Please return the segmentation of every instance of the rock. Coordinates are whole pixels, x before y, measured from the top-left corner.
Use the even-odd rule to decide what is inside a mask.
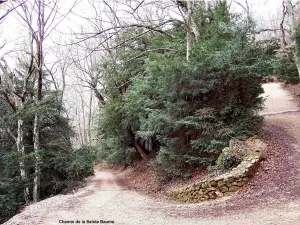
[[[230,184],[231,183],[234,181],[234,178],[232,177],[228,177],[227,180]]]
[[[245,183],[242,181],[237,181],[239,182],[236,181],[232,183],[233,186],[237,186],[241,187],[244,186]]]
[[[245,168],[243,173],[244,175],[244,177],[248,177],[249,171],[251,171],[251,167],[246,167],[248,168]]]
[[[237,182],[237,186],[242,187],[246,184],[242,181],[239,182]]]
[[[207,188],[208,193],[209,192],[214,191],[217,189],[213,187],[211,187]]]
[[[207,178],[182,188],[171,190],[168,195],[176,199],[183,201],[197,202],[229,195],[230,193],[235,192],[242,188],[248,182],[249,178],[252,174],[253,169],[257,166],[260,160],[260,156],[256,155],[252,155],[248,154],[238,166],[234,168],[230,171],[216,177],[212,178]],[[229,148],[225,148],[223,151],[229,150]]]
[[[246,182],[250,179],[248,177],[244,177],[243,180],[244,181]]]
[[[207,201],[209,199],[209,195],[205,195],[203,196]]]
[[[252,159],[250,162],[253,164],[257,162],[259,160],[257,159]]]
[[[240,187],[236,186],[231,186],[230,188],[229,186],[229,191],[232,192],[234,192],[240,189]]]
[[[224,186],[220,188],[220,190],[223,194],[224,193],[229,191],[229,188],[225,186]]]
[[[232,186],[232,183],[228,182],[226,182],[226,186],[228,187]]]
[[[217,182],[214,180],[213,179],[210,183],[211,188],[212,187],[216,187],[217,186]]]
[[[217,183],[217,186],[220,187],[224,186],[224,184],[225,184],[223,180],[219,180]]]
[[[218,197],[223,197],[224,195],[222,192],[218,191],[215,192]]]
[[[209,198],[212,199],[216,199],[217,197],[216,193],[215,192],[211,192],[210,194],[209,192]]]
[[[223,192],[224,196],[229,196],[233,193],[232,192],[228,192],[230,191],[224,193]]]

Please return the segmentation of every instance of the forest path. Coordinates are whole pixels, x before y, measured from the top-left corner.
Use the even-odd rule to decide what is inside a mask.
[[[8,221],[4,225],[19,225],[39,224],[44,225],[65,224],[61,221],[73,221],[78,224],[99,224],[103,221],[114,221],[114,224],[133,225],[171,225],[175,224],[194,225],[279,225],[300,224],[300,112],[288,112],[281,114],[266,115],[263,127],[263,136],[268,145],[265,151],[266,160],[262,162],[258,171],[245,189],[229,198],[225,198],[215,201],[196,204],[186,204],[172,203],[149,197],[123,187],[113,173],[95,170],[95,176],[90,178],[86,187],[71,195],[59,195],[29,206],[25,210]],[[292,108],[284,106],[277,112],[294,110],[295,104],[291,102]],[[282,99],[289,95],[283,94],[280,98],[283,105],[292,99]],[[274,92],[278,91],[282,91],[281,86],[276,86]],[[270,112],[274,114],[274,107]],[[268,91],[265,95],[271,95]]]
[[[297,111],[300,109],[297,105],[293,99],[293,98],[286,90],[282,89],[281,84],[282,83],[267,83],[262,85],[265,92],[262,96],[262,97],[266,98],[265,104],[265,108],[260,113],[261,115],[280,114],[278,113],[289,112]]]

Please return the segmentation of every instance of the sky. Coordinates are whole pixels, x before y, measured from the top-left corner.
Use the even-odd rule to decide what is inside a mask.
[[[5,21],[0,24],[0,43],[6,43],[6,47],[0,50],[0,57],[9,52],[13,51],[13,49],[20,48],[20,42],[18,41],[24,37],[24,29],[17,17],[12,14],[8,16]],[[84,25],[85,21],[80,18],[76,17],[76,15],[87,16],[93,11],[86,2],[88,0],[79,0],[79,4],[77,4],[73,11],[74,13],[69,15],[60,25],[58,28],[59,32],[56,32],[48,42],[51,47],[51,42],[57,41],[58,37],[66,33],[70,33],[71,28],[79,29],[80,25]],[[257,19],[261,26],[268,25],[268,21],[275,17],[282,0],[248,0],[252,12],[255,18]],[[63,13],[69,10],[76,0],[69,0],[67,1],[61,0],[62,11]],[[231,9],[236,12],[241,12],[243,9],[238,5],[233,2]],[[245,5],[245,0],[235,0],[244,5]],[[124,2],[129,0],[123,0]],[[23,44],[21,41],[21,45]]]

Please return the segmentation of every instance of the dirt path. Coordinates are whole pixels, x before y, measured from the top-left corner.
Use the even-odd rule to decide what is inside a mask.
[[[223,199],[213,202],[194,204],[183,204],[171,203],[149,197],[123,187],[114,174],[97,170],[94,177],[89,181],[89,185],[72,195],[61,195],[53,197],[27,207],[25,211],[8,221],[5,225],[29,225],[39,224],[44,225],[65,224],[61,221],[74,221],[78,220],[82,225],[84,220],[86,224],[100,224],[102,220],[108,222],[114,220],[114,224],[135,225],[150,225],[154,224],[163,225],[183,224],[188,225],[272,225],[300,225],[300,112],[288,112],[288,113],[269,115],[265,116],[265,120],[263,128],[263,135],[268,144],[265,154],[267,159],[263,161],[258,171],[247,187],[239,193],[227,199]],[[280,111],[295,109],[296,105],[289,100],[289,107],[283,106]],[[96,220],[90,223],[86,220]],[[284,95],[278,98],[285,98]]]
[[[268,84],[263,84],[263,86],[265,93],[261,96],[265,98],[266,98],[264,110],[259,114],[263,115],[276,114],[286,112],[298,111],[300,109],[299,108],[295,102],[293,101],[293,97],[285,90],[281,88],[281,83],[266,83]]]

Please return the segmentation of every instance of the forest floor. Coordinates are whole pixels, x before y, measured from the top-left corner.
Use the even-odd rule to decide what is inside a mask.
[[[300,224],[300,112],[298,112],[298,104],[289,93],[278,84],[273,83],[264,85],[268,98],[266,102],[266,110],[262,111],[265,116],[261,138],[269,145],[263,152],[266,158],[261,164],[257,172],[244,189],[233,196],[213,201],[195,204],[181,204],[162,198],[144,194],[143,189],[149,190],[149,186],[154,185],[159,193],[160,188],[159,183],[152,182],[147,186],[148,180],[153,176],[149,172],[144,174],[135,169],[130,169],[117,173],[118,177],[111,171],[103,171],[100,167],[95,168],[95,176],[89,178],[86,187],[79,189],[76,193],[67,195],[59,195],[29,206],[21,213],[9,220],[5,225],[16,225],[39,224],[44,225],[61,224],[78,220],[78,224],[98,224],[112,221],[116,224],[137,225],[148,225],[152,224],[165,225],[173,224],[200,225],[281,225]],[[130,179],[125,179],[126,175]]]

